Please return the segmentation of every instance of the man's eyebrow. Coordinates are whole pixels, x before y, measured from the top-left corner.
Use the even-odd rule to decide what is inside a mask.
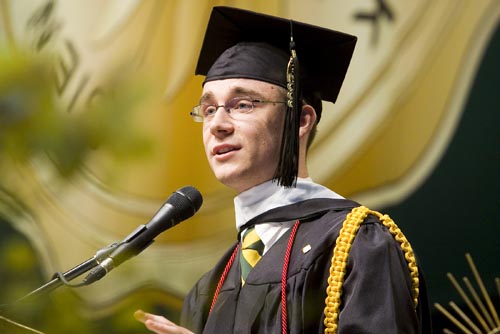
[[[253,98],[261,99],[263,98],[262,94],[255,90],[239,86],[236,86],[231,89],[229,94],[233,96],[233,97],[242,96],[249,96]],[[213,99],[213,94],[210,92],[206,92],[208,93],[203,94],[198,102],[202,103]]]
[[[232,91],[233,95],[234,94],[249,96],[255,98],[255,97],[260,98],[262,98],[262,95],[258,92],[252,89],[250,89],[242,87],[235,87]]]
[[[203,94],[199,100],[200,103],[204,103],[203,102],[211,99],[213,95],[210,93],[206,93],[204,94]]]

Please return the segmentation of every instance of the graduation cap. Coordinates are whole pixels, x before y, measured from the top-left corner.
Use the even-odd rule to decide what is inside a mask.
[[[263,81],[278,85],[287,90],[288,109],[285,118],[280,160],[274,179],[282,186],[291,187],[295,184],[298,172],[299,126],[300,122],[301,96],[307,94],[334,103],[338,95],[349,65],[357,38],[348,34],[296,21],[231,7],[220,6],[213,8],[206,31],[195,73],[206,76],[204,83],[211,81],[232,78],[245,78]],[[317,120],[322,116],[318,113]]]

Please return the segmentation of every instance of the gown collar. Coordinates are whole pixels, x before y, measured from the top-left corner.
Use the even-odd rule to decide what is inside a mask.
[[[312,181],[312,178],[298,178],[297,183],[295,188],[286,188],[279,186],[276,182],[268,181],[256,186],[241,193],[234,198],[236,225],[238,231],[252,219],[261,214],[272,209],[300,202],[309,199],[323,198],[334,199],[343,199],[343,197],[329,189]]]

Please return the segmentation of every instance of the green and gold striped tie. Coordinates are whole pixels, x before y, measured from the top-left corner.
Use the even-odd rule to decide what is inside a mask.
[[[244,285],[247,277],[250,271],[257,263],[261,259],[264,249],[264,245],[263,243],[255,231],[255,227],[251,227],[244,232],[242,239],[241,255],[240,256],[242,285]]]

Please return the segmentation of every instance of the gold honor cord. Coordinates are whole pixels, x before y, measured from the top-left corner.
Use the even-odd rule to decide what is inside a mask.
[[[325,318],[324,323],[325,327],[324,334],[337,334],[339,313],[341,300],[342,287],[346,270],[348,255],[357,232],[360,226],[369,214],[376,216],[396,239],[400,244],[409,268],[412,284],[412,295],[416,309],[418,303],[419,287],[419,278],[418,269],[413,251],[410,244],[399,228],[389,216],[371,210],[364,206],[360,206],[353,209],[347,216],[339,233],[333,253],[332,263],[330,269],[330,275],[328,279],[327,296],[325,302],[326,305],[324,310]]]

